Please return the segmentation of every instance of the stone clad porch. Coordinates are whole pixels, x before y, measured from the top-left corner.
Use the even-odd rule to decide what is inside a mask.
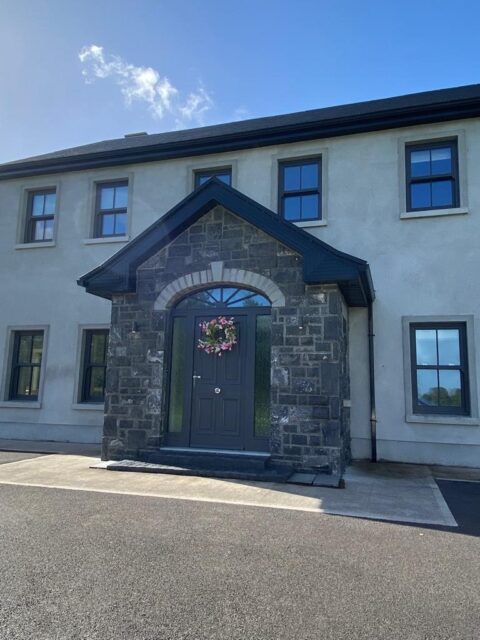
[[[185,200],[200,200],[184,219],[177,209],[175,219],[172,212],[120,252],[113,268],[103,267],[80,280],[93,292],[100,296],[100,283],[112,301],[112,316],[108,360],[104,433],[102,458],[106,460],[128,459],[161,462],[172,442],[180,441],[186,448],[195,425],[182,423],[181,434],[173,434],[169,414],[172,397],[173,326],[177,303],[193,292],[213,287],[241,287],[268,297],[270,370],[269,383],[270,413],[268,444],[269,464],[277,469],[300,470],[341,475],[350,459],[348,347],[348,304],[356,303],[361,291],[355,279],[365,278],[367,264],[334,250],[254,203],[229,187],[212,181]],[[249,443],[256,443],[255,426],[241,419],[239,429],[253,429]],[[256,389],[250,399],[246,391],[240,396],[244,405],[256,403]],[[118,278],[122,261],[125,265],[125,285]],[[321,267],[328,282],[321,282],[315,269]],[[246,314],[246,309],[231,309],[232,316]],[[195,352],[191,335],[185,353]],[[202,197],[213,193],[217,196],[202,203]],[[343,284],[339,276],[332,277],[333,271],[347,278]],[[149,250],[141,247],[149,235]],[[190,384],[188,375],[183,378],[186,389]]]

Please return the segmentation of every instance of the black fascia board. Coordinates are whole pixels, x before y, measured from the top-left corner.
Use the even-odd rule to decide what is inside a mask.
[[[78,279],[78,283],[90,293],[108,298],[115,294],[136,292],[136,269],[158,251],[172,241],[214,207],[219,205],[260,229],[286,246],[303,256],[304,279],[306,283],[353,283],[362,299],[362,306],[373,299],[373,291],[368,264],[363,260],[341,252],[282,218],[232,187],[212,178],[189,195],[101,265]]]
[[[15,162],[0,166],[0,180],[5,179],[148,162],[238,150],[376,131],[402,127],[478,117],[480,113],[480,84],[465,87],[415,94],[372,102],[372,111],[365,108],[369,103],[359,103],[358,113],[354,111],[357,105],[347,105],[324,109],[332,114],[337,110],[338,116],[310,119],[306,114],[305,121],[276,125],[282,116],[265,117],[266,126],[238,131],[228,131],[228,125],[224,126],[227,133],[176,141],[144,145],[123,149],[114,149],[48,158],[41,158]],[[430,95],[432,100],[419,101],[419,97]],[[402,99],[402,106],[396,107],[391,105]],[[449,99],[438,99],[448,94]],[[351,113],[341,114],[350,108]]]

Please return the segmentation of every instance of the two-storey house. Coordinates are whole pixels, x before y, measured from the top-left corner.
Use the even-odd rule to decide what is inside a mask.
[[[244,452],[245,458],[268,457],[279,466],[341,472],[352,457],[420,463],[480,466],[480,428],[476,374],[480,364],[480,252],[480,84],[374,101],[155,135],[137,134],[0,165],[0,254],[2,311],[0,317],[0,438],[103,443],[103,458],[161,461],[169,454]]]

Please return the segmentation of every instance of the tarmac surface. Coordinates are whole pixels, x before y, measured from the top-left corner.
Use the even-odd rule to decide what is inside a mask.
[[[366,519],[326,515],[318,512],[94,491],[87,488],[74,490],[0,483],[0,638],[16,640],[314,640],[478,640],[480,625],[480,522],[473,516],[480,511],[480,483],[440,482],[459,527],[397,524]],[[61,461],[64,456],[48,456],[8,462],[1,452],[2,473]],[[89,470],[96,478],[118,477],[114,471]],[[122,474],[126,480],[143,474]]]

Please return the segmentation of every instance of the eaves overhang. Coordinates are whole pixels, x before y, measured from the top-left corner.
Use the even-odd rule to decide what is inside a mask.
[[[92,294],[109,299],[116,295],[136,292],[137,268],[218,204],[263,231],[303,257],[303,277],[307,284],[338,283],[349,306],[367,306],[374,298],[374,291],[368,263],[363,260],[339,251],[293,224],[283,219],[247,196],[216,179],[212,179],[192,193],[101,265],[79,278],[78,284]]]
[[[32,176],[126,165],[241,150],[272,145],[292,143],[425,124],[478,117],[480,113],[480,85],[477,84],[352,104],[212,126],[183,131],[134,137],[130,140],[121,139],[102,142],[8,163],[0,166],[0,180]]]

